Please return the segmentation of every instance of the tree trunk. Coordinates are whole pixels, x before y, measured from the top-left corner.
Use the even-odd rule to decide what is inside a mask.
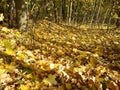
[[[95,4],[97,4],[97,0],[95,0],[93,6],[94,7],[93,10],[90,23],[91,28],[93,28],[93,24],[94,18],[96,14],[96,9],[97,5]]]
[[[53,1],[54,5],[54,15],[55,23],[58,23],[58,18],[57,11],[57,7],[56,0]]]
[[[8,28],[9,27],[11,28],[15,26],[15,12],[16,14],[15,9],[15,4],[14,0],[9,1],[7,2],[9,6],[8,11],[7,9],[8,15],[8,22],[7,20],[8,24]]]
[[[1,19],[1,14],[3,17],[3,12],[2,1],[0,1],[0,17]],[[3,20],[0,19],[0,23],[1,25],[3,22]]]
[[[119,20],[120,16],[120,11],[118,11],[118,18],[116,22],[116,28],[119,28],[120,26],[120,18]]]
[[[62,17],[64,22],[66,22],[67,13],[66,4],[66,0],[62,0]]]
[[[73,5],[72,0],[70,0],[69,12],[67,13],[69,13],[68,16],[68,24],[71,24],[72,12],[72,3]]]
[[[16,10],[16,20],[17,26],[21,32],[26,31],[28,30],[26,30],[27,28],[27,10],[25,4],[25,0],[15,0]]]
[[[100,15],[102,2],[103,1],[99,0],[98,10],[96,14],[96,25],[99,30],[100,28]]]

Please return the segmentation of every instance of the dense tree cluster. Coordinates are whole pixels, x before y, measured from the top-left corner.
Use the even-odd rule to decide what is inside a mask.
[[[97,25],[105,24],[108,25],[116,25],[117,29],[120,25],[120,1],[118,0],[1,0],[0,3],[0,13],[4,13],[5,19],[7,20],[10,27],[16,26],[20,28],[21,31],[26,31],[27,29],[31,24],[35,23],[35,21],[39,19],[40,20],[46,19],[58,23],[65,23],[69,25],[74,24],[90,24],[90,26]]]

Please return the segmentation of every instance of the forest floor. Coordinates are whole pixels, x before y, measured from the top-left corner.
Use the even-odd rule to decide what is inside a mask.
[[[116,29],[117,30],[100,30],[92,29],[94,30],[86,29],[80,29],[70,26],[62,25],[58,25],[54,23],[47,21],[42,21],[37,23],[33,31],[21,33],[16,29],[9,29],[0,25],[0,90],[107,90],[105,89],[112,90],[120,90],[120,30]]]

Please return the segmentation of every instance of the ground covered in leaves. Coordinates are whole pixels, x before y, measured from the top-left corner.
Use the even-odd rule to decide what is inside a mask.
[[[29,31],[21,34],[18,30],[14,29],[9,29],[5,27],[0,26],[0,90],[107,90],[105,89],[112,90],[120,90],[120,30],[116,29],[117,30],[112,30],[80,29],[70,26],[62,25],[58,25],[54,23],[47,21],[43,21],[36,24],[35,28],[30,32]]]

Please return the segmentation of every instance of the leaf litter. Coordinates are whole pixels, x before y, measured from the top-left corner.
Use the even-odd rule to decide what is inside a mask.
[[[94,30],[86,29],[80,29],[70,26],[60,25],[47,21],[43,21],[36,24],[34,32],[31,34],[27,32],[22,33],[22,34],[15,29],[11,29],[4,27],[0,26],[0,82],[0,90],[74,90],[99,90],[97,89],[103,90],[107,89],[114,90],[120,90],[120,36],[119,29],[113,30],[100,30],[92,29]]]

